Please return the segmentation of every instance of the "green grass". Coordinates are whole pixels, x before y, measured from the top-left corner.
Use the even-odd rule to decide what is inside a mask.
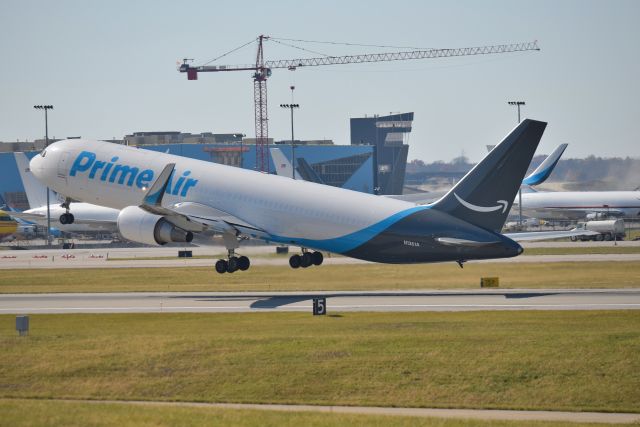
[[[31,336],[19,338],[14,331],[14,316],[0,315],[0,398],[54,398],[310,404],[418,407],[442,407],[640,412],[640,314],[636,311],[527,311],[519,312],[422,313],[346,313],[318,318],[306,313],[61,315],[31,315]]]
[[[636,254],[640,253],[640,246],[614,246],[613,242],[610,242],[610,246],[561,247],[549,247],[529,248],[525,248],[524,255],[570,255],[593,254]]]
[[[0,293],[88,292],[161,291],[265,291],[427,289],[454,289],[479,287],[480,277],[499,276],[501,288],[615,288],[640,286],[640,262],[593,262],[585,263],[569,262],[565,263],[469,263],[462,270],[455,263],[411,265],[362,264],[342,265],[330,265],[295,270],[282,266],[255,266],[245,272],[219,275],[212,268],[196,267],[164,268],[64,269],[29,269],[2,270]]]
[[[417,426],[460,427],[486,427],[490,426],[507,427],[515,426],[558,427],[582,427],[604,425],[596,424],[498,421],[462,420],[450,419],[322,413],[304,412],[287,412],[187,407],[167,407],[136,405],[121,403],[93,403],[33,400],[0,400],[0,426],[83,426],[119,426],[124,427],[157,426],[226,426],[253,427],[276,426],[280,427],[317,426],[359,426],[410,427]]]

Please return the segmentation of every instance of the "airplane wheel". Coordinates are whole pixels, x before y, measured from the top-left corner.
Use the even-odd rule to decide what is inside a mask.
[[[69,213],[66,215],[68,215],[67,218],[68,222],[66,223],[70,224],[73,224],[75,219],[73,214]]]
[[[304,252],[301,258],[301,267],[306,268],[312,265],[312,257],[311,253],[307,252]]]
[[[237,257],[232,257],[228,260],[227,265],[227,272],[232,273],[238,270],[239,266],[239,261]]]
[[[245,256],[242,256],[238,258],[238,268],[242,271],[246,271],[250,266],[250,262],[249,258]]]
[[[575,236],[571,236],[570,239],[572,242],[575,242],[579,239]]]
[[[320,252],[316,251],[311,254],[312,262],[314,265],[318,266],[322,264],[323,262],[323,254]]]
[[[291,268],[296,269],[300,267],[302,259],[301,259],[300,255],[295,254],[290,257],[289,262]]]
[[[68,219],[66,212],[65,214],[60,215],[59,220],[60,223],[66,226]]]
[[[218,273],[222,274],[226,272],[227,270],[227,261],[223,259],[219,259],[215,264],[215,268]]]
[[[604,237],[602,234],[599,234],[595,236],[595,240],[598,241],[603,241]]]

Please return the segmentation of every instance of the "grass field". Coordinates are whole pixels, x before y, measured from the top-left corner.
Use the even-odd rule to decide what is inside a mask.
[[[533,311],[525,312],[425,313],[345,313],[319,318],[303,313],[56,315],[31,315],[31,336],[19,338],[14,331],[14,316],[0,315],[0,398],[59,398],[264,403],[330,404],[376,406],[578,410],[640,412],[640,314],[636,311]]]
[[[460,269],[455,263],[411,265],[362,264],[342,265],[331,265],[295,270],[281,266],[255,266],[245,272],[220,275],[211,268],[196,267],[176,268],[56,269],[32,269],[1,270],[0,293],[167,291],[244,291],[343,290],[444,289],[478,288],[481,277],[498,276],[502,288],[619,288],[640,286],[640,262],[602,262],[574,263],[471,263]]]
[[[640,246],[614,246],[612,242],[609,246],[587,246],[579,247],[581,246],[563,247],[547,247],[525,248],[524,255],[569,255],[592,254],[635,254],[640,253]]]
[[[240,410],[208,408],[162,407],[111,403],[110,404],[33,400],[0,400],[0,426],[97,426],[139,427],[144,426],[224,426],[253,427],[276,426],[282,427],[317,426],[329,427],[342,426],[420,427],[425,426],[452,427],[486,427],[490,426],[505,427],[517,426],[556,427],[594,427],[602,424],[488,421],[470,420],[454,420],[431,418],[337,414],[320,414],[308,412],[277,412],[250,410]]]

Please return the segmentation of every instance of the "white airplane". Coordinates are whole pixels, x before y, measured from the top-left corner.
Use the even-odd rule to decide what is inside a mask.
[[[595,219],[603,217],[640,217],[640,191],[571,191],[543,192],[522,193],[522,203],[523,211],[538,218],[551,219]],[[518,208],[518,200],[516,200],[514,209]]]
[[[87,203],[73,203],[72,213],[66,207],[66,203],[56,202],[49,205],[52,227],[64,232],[76,233],[91,232],[116,232],[119,210]],[[26,194],[30,209],[20,212],[11,211],[11,216],[26,221],[33,222],[46,228],[47,224],[46,186],[39,182],[30,171],[28,159],[24,153],[14,153],[15,159]],[[50,190],[50,201],[57,201],[58,197],[54,192]]]
[[[31,160],[30,169],[38,179],[59,193],[72,198],[121,210],[117,220],[119,231],[126,239],[153,245],[191,241],[195,232],[212,231],[222,234],[228,253],[228,259],[217,260],[216,269],[219,273],[248,269],[250,264],[249,258],[234,255],[241,240],[252,238],[304,247],[302,255],[293,255],[288,262],[294,268],[322,264],[323,250],[365,260],[388,263],[415,263],[455,261],[461,266],[467,260],[513,257],[523,252],[522,247],[507,235],[499,234],[512,202],[547,124],[527,119],[518,126],[440,200],[428,206],[208,162],[104,142],[74,139],[55,142]],[[520,236],[524,239],[569,237],[569,232],[546,232],[535,237]]]

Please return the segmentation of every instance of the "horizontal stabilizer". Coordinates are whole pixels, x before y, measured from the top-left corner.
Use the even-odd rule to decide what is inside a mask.
[[[553,231],[531,232],[503,233],[505,236],[515,241],[531,241],[573,237],[597,235],[599,233],[592,231],[582,230],[578,231],[568,230],[566,231]]]
[[[479,247],[491,245],[502,242],[498,240],[492,241],[477,241],[455,238],[440,237],[435,239],[440,243],[447,246],[454,246],[475,247]]]

